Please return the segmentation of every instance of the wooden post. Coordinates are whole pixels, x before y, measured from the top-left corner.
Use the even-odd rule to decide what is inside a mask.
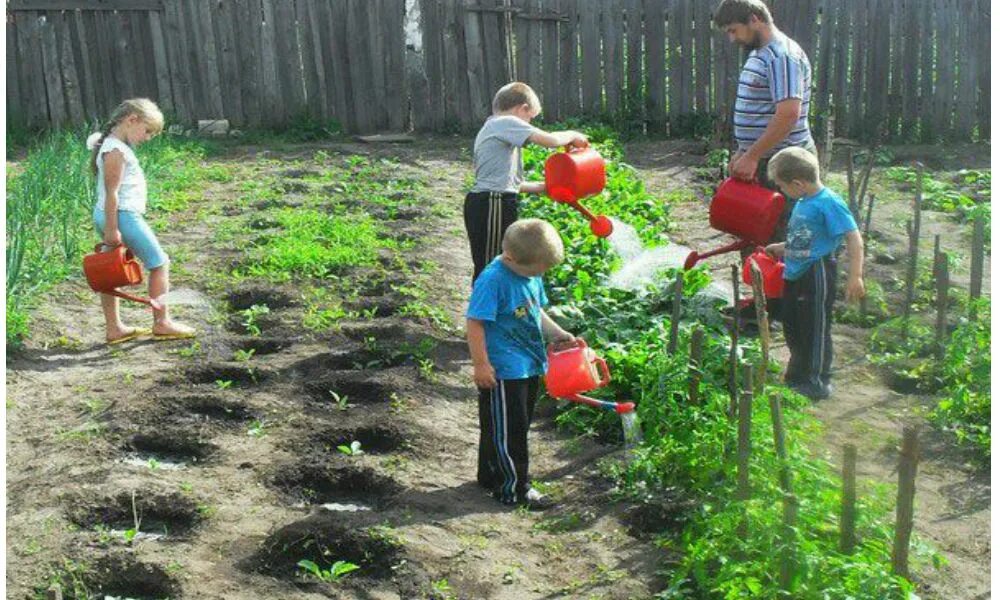
[[[869,194],[868,203],[864,224],[863,232],[865,244],[867,248],[867,241],[869,237],[871,227],[871,223],[873,208],[875,201],[875,194]]]
[[[751,493],[749,475],[749,465],[751,450],[751,437],[753,386],[753,366],[749,364],[743,364],[743,384],[739,399],[738,417],[737,458],[737,481],[736,500],[741,501],[749,500]],[[737,535],[741,538],[747,537],[749,524],[744,514],[737,527]]]
[[[753,390],[753,366],[746,363],[743,367],[743,388],[740,396],[738,420],[738,449],[737,453],[738,467],[738,477],[737,496],[739,500],[747,500],[750,496],[749,469],[749,461],[751,449],[751,426]]]
[[[943,357],[946,343],[947,314],[949,279],[948,256],[946,252],[937,252],[935,259],[936,267],[935,271],[936,277],[937,309],[935,334],[936,344],[936,353],[939,358]]]
[[[974,304],[977,299],[981,297],[983,277],[985,242],[985,222],[984,215],[980,213],[975,218],[973,227],[972,246],[972,255],[970,273],[969,297],[970,301],[970,309],[969,320],[975,320],[977,316]]]
[[[769,360],[770,335],[768,318],[766,311],[766,299],[764,292],[762,274],[756,261],[751,261],[751,268],[755,308],[762,354],[761,362],[758,368],[758,387],[762,392],[766,381],[766,376]]]
[[[848,443],[844,448],[844,455],[842,471],[843,488],[842,493],[840,528],[840,551],[845,554],[851,554],[854,548],[855,540],[856,494],[856,469],[857,447]]]
[[[739,307],[740,300],[739,287],[739,267],[734,264],[731,268],[731,277],[733,288],[734,321],[731,336],[730,355],[729,359],[730,371],[730,379],[729,383],[730,391],[729,417],[731,421],[736,419],[738,399],[740,393],[738,367],[739,360],[738,353],[739,333],[741,325],[741,317]]]
[[[683,280],[684,274],[683,270],[678,270],[676,278],[674,293],[674,299],[672,309],[672,316],[669,343],[668,349],[670,353],[676,353],[678,346],[678,337],[681,308],[681,304],[683,293]]]
[[[769,400],[773,430],[773,435],[776,453],[779,460],[779,482],[783,492],[787,494],[793,494],[791,475],[787,462],[787,452],[786,448],[781,405],[779,396],[776,394],[771,394]]]
[[[875,194],[869,194],[866,214],[863,226],[862,251],[862,270],[863,272],[867,260],[869,233],[870,229],[873,207],[875,200]],[[867,294],[860,299],[860,304],[859,308],[862,319],[867,319],[868,299]]]
[[[860,221],[861,212],[863,208],[865,195],[867,191],[869,179],[874,166],[877,146],[873,146],[869,149],[868,160],[859,178],[859,182],[854,209],[854,214],[856,221]]]
[[[898,468],[898,484],[895,534],[892,557],[893,573],[902,577],[909,577],[908,566],[908,552],[913,523],[913,508],[915,493],[915,479],[917,471],[918,455],[918,438],[916,428],[907,426],[904,433]]]
[[[848,197],[849,210],[855,215],[855,194],[854,171],[853,163],[854,161],[854,154],[853,149],[849,148],[848,150],[847,163]]]
[[[794,495],[791,472],[788,466],[788,460],[780,399],[777,394],[772,394],[769,399],[775,449],[779,462],[779,483],[783,493],[783,528],[782,535],[783,545],[781,555],[779,580],[782,590],[791,591],[795,570],[795,527],[797,516],[797,500]]]
[[[692,333],[690,343],[689,368],[689,388],[688,395],[689,403],[694,404],[699,404],[699,391],[702,375],[702,362],[704,335],[703,327],[697,326]]]
[[[829,171],[832,160],[834,131],[834,123],[835,119],[832,109],[827,117],[826,121],[822,170],[823,177],[826,177]]]
[[[923,167],[922,163],[917,163],[917,178],[915,199],[913,208],[914,214],[913,218],[907,222],[907,230],[909,237],[909,260],[907,273],[905,303],[903,309],[902,338],[904,342],[908,339],[909,320],[915,291],[914,287],[917,274],[917,262],[919,250],[920,221],[922,198],[922,183]]]

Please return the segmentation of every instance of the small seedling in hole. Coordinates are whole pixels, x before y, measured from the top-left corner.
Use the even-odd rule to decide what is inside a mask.
[[[328,392],[333,400],[338,409],[342,411],[346,411],[350,406],[348,403],[348,395],[341,396],[336,392],[330,389]]]
[[[185,493],[189,494],[193,492],[193,484],[187,482],[183,482],[179,484],[180,490]]]
[[[442,579],[432,582],[432,586],[435,598],[441,600],[453,600],[457,597],[453,594],[453,590],[447,578],[442,578]]]
[[[197,356],[201,353],[201,349],[200,342],[196,341],[186,348],[182,348],[176,351],[180,357],[189,359]]]
[[[436,381],[437,377],[435,371],[435,365],[433,360],[424,358],[419,360],[418,365],[419,373],[419,377],[424,380],[432,383]]]
[[[405,410],[408,406],[406,400],[400,397],[396,392],[392,392],[390,396],[390,410],[394,412],[401,412]]]
[[[261,331],[258,320],[261,316],[268,314],[271,311],[267,305],[262,305],[256,304],[247,309],[240,311],[240,313],[243,317],[243,326],[250,335],[255,336],[259,336]]]
[[[335,562],[327,569],[323,569],[314,562],[306,559],[302,559],[296,565],[303,570],[303,576],[315,578],[322,582],[335,583],[350,573],[361,568],[357,565],[347,561],[339,560]]]
[[[249,362],[254,355],[256,350],[253,348],[246,350],[235,350],[233,356],[235,361],[240,362]]]
[[[264,422],[260,420],[253,420],[250,425],[247,434],[252,437],[260,438],[266,435],[266,426]]]
[[[228,389],[232,386],[233,382],[232,380],[215,380],[215,383],[220,390],[224,390]]]
[[[356,456],[364,454],[364,452],[361,447],[361,442],[356,440],[352,441],[350,445],[338,445],[337,448],[339,451],[349,456]]]
[[[161,463],[154,458],[150,458],[147,462],[147,465],[150,470],[155,471],[160,467]]]

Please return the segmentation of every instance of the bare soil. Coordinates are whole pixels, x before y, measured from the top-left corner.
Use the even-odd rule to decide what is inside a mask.
[[[214,159],[237,170],[234,183],[207,183],[203,196],[182,213],[172,215],[160,239],[175,259],[174,288],[192,288],[209,296],[211,308],[177,306],[176,316],[200,329],[199,343],[138,341],[113,348],[105,345],[98,301],[79,278],[63,283],[45,298],[33,321],[31,341],[7,362],[7,585],[9,598],[32,598],[45,589],[54,571],[89,594],[149,598],[408,598],[647,598],[658,588],[662,552],[645,536],[633,537],[622,517],[629,507],[612,501],[599,461],[620,459],[620,449],[557,432],[544,405],[531,436],[533,477],[545,483],[561,503],[548,513],[511,512],[486,495],[474,482],[478,433],[476,403],[463,339],[422,319],[397,316],[399,304],[386,281],[373,281],[363,269],[344,275],[362,291],[363,308],[375,308],[375,318],[343,322],[340,330],[318,333],[302,327],[303,298],[294,284],[232,285],[219,275],[243,258],[231,240],[219,240],[219,227],[229,218],[253,219],[260,208],[237,203],[239,181],[272,177],[283,186],[282,204],[295,205],[317,182],[306,171],[344,168],[346,156],[360,154],[400,161],[387,175],[416,177],[426,182],[417,211],[384,217],[390,229],[418,240],[388,282],[407,283],[423,259],[439,265],[429,283],[431,303],[446,307],[457,332],[472,270],[460,217],[463,182],[469,170],[466,140],[434,139],[407,145],[316,144],[279,150],[243,146]],[[337,584],[308,581],[297,574],[296,563],[303,558],[323,565],[345,559],[362,567]],[[380,349],[430,341],[431,376],[409,358],[387,359],[366,349],[372,337]],[[260,320],[261,336],[248,335],[234,312],[265,303],[272,311]],[[140,307],[126,306],[126,321],[139,326],[149,317]],[[336,448],[360,440],[364,454],[350,457]],[[345,411],[334,404],[330,390],[348,398]],[[356,205],[375,212],[382,207],[355,197]],[[249,226],[264,232],[274,225],[264,219]],[[335,505],[363,505],[363,510],[328,510]],[[234,351],[252,351],[250,361],[235,360]],[[129,544],[125,537],[138,521],[139,534]],[[321,165],[312,159],[318,149],[329,155]]]
[[[920,435],[920,457],[915,504],[915,537],[933,546],[948,562],[939,570],[928,564],[921,565],[917,574],[921,597],[948,600],[981,600],[990,597],[990,471],[957,445],[953,436],[930,427],[924,415],[937,404],[934,397],[892,390],[887,374],[867,360],[867,344],[871,330],[838,323],[834,325],[834,394],[830,399],[817,402],[811,411],[822,423],[823,446],[815,450],[840,470],[843,444],[850,443],[858,446],[858,476],[873,485],[886,484],[895,489],[898,452],[904,426],[918,426]],[[626,145],[626,160],[637,167],[649,190],[662,195],[681,189],[695,190],[698,199],[673,205],[673,240],[703,250],[725,244],[733,239],[708,227],[708,208],[713,180],[705,178],[714,171],[703,168],[704,146],[694,142],[640,142]],[[877,180],[877,167],[872,189],[877,196],[872,221],[872,237],[878,240],[879,252],[896,260],[892,265],[870,259],[866,266],[866,279],[883,282],[904,277],[907,238],[904,225],[912,210],[912,194],[901,194],[894,183]],[[961,267],[952,274],[952,284],[967,288],[972,228],[941,212],[924,211],[921,256],[931,256],[935,233],[941,236],[942,249],[959,258]],[[989,168],[989,148],[962,146],[951,148],[909,146],[894,150],[900,165],[921,159],[929,168],[956,170],[963,168]],[[728,281],[730,265],[739,257],[731,253],[706,260],[715,278]],[[846,189],[846,165],[840,159],[834,162],[828,179]],[[776,344],[778,361],[787,362],[787,351],[779,335]],[[984,290],[989,290],[990,257],[986,258]],[[902,299],[890,297],[890,311],[896,311]]]

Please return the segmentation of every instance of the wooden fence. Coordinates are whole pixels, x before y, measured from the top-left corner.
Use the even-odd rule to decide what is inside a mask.
[[[182,122],[191,123],[198,119],[227,118],[236,126],[278,125],[300,115],[340,121],[349,131],[401,130],[408,124],[409,102],[404,85],[404,0],[9,0],[7,26],[7,83],[8,121],[20,119],[29,126],[71,123],[104,118],[122,98],[147,95]]]
[[[727,130],[742,55],[710,22],[715,0],[144,0],[8,0],[7,47],[8,116],[31,125],[60,124],[105,115],[120,98],[140,94],[152,97],[184,123],[201,118],[228,118],[238,126],[281,124],[300,114],[338,120],[347,131],[420,129],[443,131],[475,128],[488,113],[493,92],[512,77],[528,82],[540,93],[546,120],[588,115],[618,116],[657,131],[684,132],[716,121]],[[808,52],[814,69],[813,116],[835,114],[836,134],[862,138],[968,138],[989,136],[989,0],[772,0],[775,22]],[[405,20],[419,14],[420,40],[407,48]]]

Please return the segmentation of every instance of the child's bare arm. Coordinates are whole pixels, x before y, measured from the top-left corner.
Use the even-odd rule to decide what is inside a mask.
[[[467,319],[467,340],[474,369],[474,379],[477,387],[488,389],[496,386],[495,370],[489,361],[486,346],[485,330],[481,321],[474,319]]]
[[[846,234],[846,243],[848,252],[849,260],[848,280],[847,284],[846,295],[848,301],[860,300],[865,295],[865,291],[863,279],[863,241],[859,231],[857,229]]]
[[[112,150],[104,155],[103,161],[104,183],[106,193],[104,210],[105,214],[105,226],[103,234],[104,245],[113,246],[121,245],[122,241],[117,220],[117,194],[122,178],[124,167],[124,157],[120,150]]]
[[[541,321],[543,333],[548,340],[555,345],[556,349],[561,349],[572,346],[576,343],[576,337],[570,333],[566,331],[547,315],[545,311],[541,309]]]
[[[583,134],[579,132],[570,130],[554,132],[547,132],[539,130],[529,136],[528,141],[541,146],[551,148],[555,148],[570,145],[578,147],[586,147],[589,143],[587,137]]]
[[[538,194],[545,193],[546,187],[544,182],[534,181],[525,181],[520,184],[519,189],[519,193]]]

